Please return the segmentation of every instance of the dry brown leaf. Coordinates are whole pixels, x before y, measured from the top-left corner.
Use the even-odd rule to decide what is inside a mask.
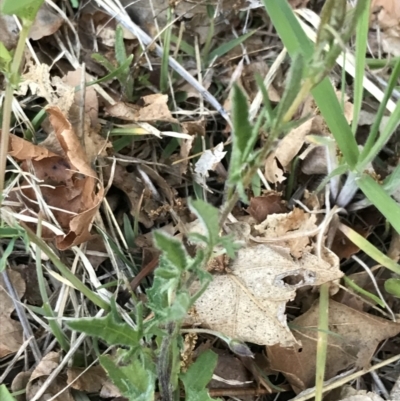
[[[0,14],[0,40],[8,50],[15,48],[18,40],[19,34],[18,35],[19,30],[17,25],[12,15],[4,15]],[[2,7],[2,2],[5,0],[0,0],[0,7]]]
[[[35,41],[47,36],[54,34],[59,29],[63,22],[63,19],[60,14],[55,12],[51,7],[44,3],[40,8],[37,14],[34,22],[30,31],[30,38]]]
[[[311,247],[310,242],[311,235],[309,233],[316,230],[316,222],[317,218],[315,214],[309,214],[298,208],[294,208],[292,212],[285,214],[273,214],[268,216],[260,225],[253,226],[258,236],[253,239],[258,242],[265,242],[272,239],[282,237],[288,234],[295,236],[295,238],[282,241],[274,241],[274,244],[289,248],[292,256],[296,258],[300,258],[304,252],[310,251]]]
[[[168,96],[160,94],[155,94],[151,95],[145,96],[141,99],[143,105],[138,105],[121,102],[118,102],[114,105],[106,107],[106,110],[109,115],[123,120],[137,122],[149,122],[164,121],[174,123],[178,123],[177,119],[173,118],[167,104]]]
[[[68,368],[67,373],[68,379],[66,384],[71,384],[71,387],[77,390],[82,391],[89,393],[98,393],[101,389],[107,380],[107,374],[101,366],[93,366],[88,369],[80,368]]]
[[[108,398],[120,397],[121,395],[121,393],[117,386],[110,381],[112,380],[107,380],[104,384],[100,392],[100,397],[109,399]],[[116,401],[117,398],[115,398]]]
[[[195,304],[195,313],[188,319],[188,323],[196,323],[237,339],[263,345],[280,344],[284,346],[289,346],[295,344],[296,340],[287,326],[285,311],[286,302],[295,298],[296,289],[308,285],[317,285],[340,278],[343,274],[339,271],[338,264],[331,265],[323,260],[319,260],[315,255],[304,252],[301,260],[295,261],[290,255],[288,250],[282,247],[265,245],[259,245],[240,249],[236,259],[230,263],[228,267],[231,273],[222,275],[216,275],[205,292]]]
[[[59,365],[60,355],[58,352],[51,352],[44,356],[32,373],[26,388],[26,400],[29,401],[35,396],[47,378]],[[56,397],[58,401],[74,401],[74,397],[72,396],[70,388],[67,388],[66,377],[63,375],[58,375],[52,382],[43,395],[39,399],[38,401],[46,401],[62,390],[66,390]]]
[[[13,301],[7,293],[2,275],[0,278],[0,352],[0,358],[3,358],[10,354],[15,352],[19,349],[23,342],[23,333],[21,324],[16,320],[11,319],[10,314],[15,309]],[[10,279],[19,297],[22,297],[25,292],[26,285],[20,274],[14,270],[9,270],[8,273]]]
[[[336,334],[328,335],[328,349],[325,378],[327,380],[352,367],[362,368],[367,367],[377,347],[381,341],[394,336],[400,332],[400,324],[396,323],[362,312],[353,309],[331,300],[329,304],[329,331]],[[302,344],[289,348],[284,348],[278,345],[267,348],[272,369],[283,373],[296,392],[300,391],[313,386],[315,382],[317,331],[319,316],[318,300],[307,312],[293,321],[293,333],[297,341]]]
[[[266,219],[268,215],[273,214],[287,213],[287,210],[283,202],[282,195],[274,191],[270,191],[262,196],[254,197],[250,199],[250,205],[247,211],[256,221],[257,223],[261,223]]]
[[[57,208],[53,210],[53,214],[62,228],[68,232],[66,236],[57,236],[56,241],[59,249],[66,249],[72,246],[80,244],[90,239],[90,224],[99,207],[104,191],[102,187],[97,190],[98,181],[96,174],[90,166],[85,153],[71,126],[59,108],[53,106],[46,109],[50,116],[50,120],[65,157],[55,155],[46,149],[39,146],[35,146],[24,140],[11,137],[10,142],[10,153],[23,162],[21,166],[23,170],[33,169],[37,178],[43,181],[40,185],[43,197],[48,205]],[[31,211],[39,212],[38,206],[35,202],[36,196],[34,189],[24,184],[22,191],[23,195],[22,199],[26,206],[25,214]],[[49,239],[53,238],[53,234],[48,230],[43,230],[43,237]]]

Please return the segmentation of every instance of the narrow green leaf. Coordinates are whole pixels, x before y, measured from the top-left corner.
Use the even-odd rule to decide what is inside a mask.
[[[397,102],[395,109],[390,116],[381,134],[368,152],[362,160],[360,157],[360,169],[362,169],[375,159],[375,158],[386,144],[400,123],[400,102]],[[397,72],[400,76],[400,61],[399,63]]]
[[[209,53],[208,58],[208,62],[210,62],[216,58],[217,57],[221,57],[227,53],[234,48],[242,43],[250,37],[256,32],[258,31],[254,30],[245,34],[226,43],[224,43]]]
[[[167,92],[169,85],[168,79],[169,67],[169,57],[171,40],[172,24],[171,22],[173,18],[172,11],[172,6],[169,6],[167,13],[167,26],[164,32],[163,37],[163,51],[161,64],[160,77],[160,89],[162,93]]]
[[[352,242],[364,252],[378,263],[392,271],[396,273],[396,274],[400,274],[400,266],[394,261],[384,254],[374,246],[367,240],[355,231],[349,227],[343,224],[339,224],[339,228],[350,240]]]
[[[189,388],[190,389],[198,392],[206,388],[211,379],[218,360],[217,354],[210,350],[207,350],[200,355],[195,362],[195,363],[191,365],[187,372],[181,375],[181,379],[185,387],[186,392]]]
[[[1,384],[0,387],[0,400],[3,401],[16,401],[15,399],[8,390],[5,384]]]
[[[215,246],[218,242],[219,238],[219,214],[218,209],[205,202],[201,200],[190,200],[189,206],[193,213],[195,213],[198,218],[202,223],[207,230],[208,235],[209,245],[211,247]]]
[[[121,25],[116,26],[115,48],[115,55],[117,62],[119,66],[123,64],[124,64],[127,59],[126,51],[125,46],[123,33],[123,29]]]
[[[354,106],[353,110],[352,131],[355,136],[358,125],[359,116],[362,104],[364,89],[363,82],[365,74],[366,57],[367,49],[369,27],[370,15],[370,0],[367,0],[367,5],[364,9],[360,18],[357,24],[356,35],[355,58],[356,62],[355,71],[354,89],[353,104]]]
[[[394,200],[391,197],[371,176],[364,174],[363,176],[357,179],[357,184],[362,191],[365,195],[386,218],[396,231],[400,234],[400,205]]]
[[[177,268],[182,271],[186,268],[187,264],[187,254],[185,249],[182,244],[182,242],[166,234],[161,231],[155,231],[153,235],[155,240],[156,246],[162,251],[164,256],[171,264]]]
[[[377,296],[364,289],[356,284],[353,280],[346,276],[344,276],[343,279],[347,286],[351,288],[355,291],[369,298],[382,307],[385,307],[385,305],[381,299]]]
[[[93,317],[74,319],[66,321],[67,326],[74,330],[85,333],[92,336],[99,337],[111,345],[121,345],[135,347],[139,345],[139,333],[126,323],[117,321],[111,312],[107,316],[100,318]]]
[[[390,175],[385,178],[382,185],[385,191],[390,195],[400,188],[400,164],[396,166],[396,167]]]
[[[112,72],[116,70],[117,68],[114,64],[109,61],[106,57],[99,53],[95,53],[91,55],[91,57],[92,59],[100,64],[110,72]]]
[[[277,108],[275,124],[273,125],[277,126],[281,125],[282,119],[285,114],[292,104],[297,96],[301,86],[304,66],[304,58],[302,53],[298,52],[291,55],[292,62],[288,73],[284,92],[280,101]]]
[[[384,286],[386,291],[387,292],[392,295],[393,295],[398,298],[400,298],[400,279],[392,278],[385,280]]]
[[[88,82],[86,85],[87,87],[93,85],[107,81],[115,78],[119,78],[126,68],[128,68],[132,62],[133,58],[133,55],[130,55],[122,65],[117,68],[116,69],[113,65],[114,70],[110,73],[103,77],[94,81]],[[92,57],[94,56],[93,54]],[[79,86],[78,89],[79,91]]]
[[[252,138],[252,127],[249,120],[247,99],[242,90],[235,84],[232,90],[232,113],[233,135],[233,140],[230,164],[230,172],[229,177],[232,183],[235,184],[246,162],[245,157],[245,153],[248,142],[255,142],[255,138]]]
[[[12,60],[12,57],[10,53],[1,41],[0,44],[0,71],[4,73],[10,72],[9,71],[9,66]]]

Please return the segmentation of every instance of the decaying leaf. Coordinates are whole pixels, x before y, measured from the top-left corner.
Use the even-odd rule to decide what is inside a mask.
[[[43,197],[48,206],[53,208],[53,213],[60,226],[67,232],[65,236],[57,236],[56,242],[59,249],[66,249],[72,246],[80,244],[90,239],[90,226],[94,216],[96,214],[103,196],[104,191],[97,179],[97,175],[89,165],[86,154],[72,128],[72,127],[59,108],[53,106],[47,108],[49,118],[64,154],[60,156],[34,145],[27,141],[11,137],[10,144],[10,154],[22,162],[21,166],[23,170],[28,171],[33,168],[36,177],[43,182],[39,185]],[[23,195],[19,199],[27,204],[27,210],[38,212],[35,190],[26,181],[21,190]],[[17,196],[18,192],[13,195]]]
[[[400,324],[389,321],[360,311],[355,310],[330,299],[329,304],[329,324],[328,349],[325,378],[327,380],[352,367],[363,368],[367,366],[380,342],[396,335],[400,332]],[[296,391],[300,391],[313,386],[315,381],[316,360],[317,330],[319,315],[319,305],[317,300],[310,309],[292,322],[293,334],[300,345],[295,345],[289,348],[278,345],[270,346],[267,349],[272,369],[283,373]]]
[[[99,365],[97,366],[93,366],[88,369],[80,368],[69,368],[67,371],[68,381],[67,379],[67,384],[71,384],[71,387],[77,390],[86,392],[91,393],[98,393],[101,389],[107,380],[107,375],[103,368]]]
[[[213,149],[207,150],[204,152],[196,163],[194,170],[196,174],[195,176],[196,182],[205,187],[207,187],[206,180],[209,175],[209,171],[213,171],[216,167],[219,162],[223,159],[227,152],[222,150],[225,148],[222,142]]]
[[[26,399],[28,401],[34,397],[52,371],[57,368],[59,364],[60,356],[58,352],[51,352],[45,355],[33,371],[26,388]],[[39,398],[39,401],[44,401],[56,395],[62,390],[65,390],[57,396],[57,400],[64,401],[74,401],[74,397],[72,396],[70,388],[67,387],[66,378],[64,375],[57,375],[45,392],[42,397]]]
[[[30,38],[33,40],[38,40],[46,36],[49,36],[53,34],[58,31],[63,22],[63,19],[60,14],[55,12],[51,7],[44,3],[39,10],[37,14],[33,25],[30,32]]]
[[[119,102],[106,108],[107,113],[111,116],[127,121],[140,122],[151,122],[162,121],[174,123],[179,123],[175,118],[173,118],[167,104],[168,96],[160,94],[154,94],[152,95],[144,96],[142,99],[142,104],[140,105]]]
[[[44,63],[37,64],[29,63],[28,66],[28,72],[24,74],[18,88],[18,94],[24,96],[27,94],[28,88],[32,94],[42,97],[47,101],[49,105],[60,107],[59,108],[65,115],[69,110],[74,101],[75,92],[75,88],[72,87],[63,83],[60,77],[56,76],[50,77],[50,66]]]
[[[205,292],[195,304],[195,314],[189,318],[189,323],[199,323],[206,327],[237,339],[263,345],[281,344],[283,346],[290,346],[297,342],[287,326],[285,311],[286,302],[295,298],[296,289],[308,285],[315,286],[342,277],[337,259],[336,264],[332,265],[310,253],[304,252],[302,258],[296,261],[290,255],[289,251],[283,247],[266,245],[258,245],[245,247],[239,251],[235,260],[229,264],[230,274],[216,275]]]
[[[282,237],[290,233],[291,238],[283,241],[274,241],[274,244],[289,248],[291,255],[296,258],[302,257],[303,252],[311,251],[310,237],[315,235],[317,227],[316,222],[316,215],[305,213],[303,209],[295,208],[292,212],[285,214],[274,214],[268,215],[264,221],[258,225],[253,226],[257,235],[252,239],[258,242],[267,242],[270,240]]]
[[[10,354],[15,352],[19,349],[23,342],[23,333],[21,324],[16,320],[10,319],[11,312],[15,309],[13,301],[10,297],[6,290],[5,284],[2,276],[0,276],[0,353],[0,358],[3,358]],[[8,273],[10,279],[19,297],[21,297],[25,292],[26,285],[20,274],[14,270],[9,270]]]

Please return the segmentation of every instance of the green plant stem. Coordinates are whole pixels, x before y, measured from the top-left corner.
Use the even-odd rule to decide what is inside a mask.
[[[323,387],[324,383],[325,371],[327,352],[328,336],[329,324],[329,293],[330,283],[324,283],[320,288],[319,311],[318,334],[317,347],[316,370],[316,390],[315,401],[322,401]]]
[[[5,174],[9,141],[9,134],[11,122],[12,105],[13,97],[13,87],[17,84],[19,77],[19,72],[24,53],[25,46],[25,42],[28,37],[30,29],[32,25],[32,21],[23,20],[23,23],[16,49],[11,65],[10,72],[8,76],[5,95],[4,99],[2,127],[0,145],[0,194],[3,194],[5,179]]]
[[[301,88],[295,99],[284,116],[282,122],[283,124],[289,122],[292,118],[298,109],[299,107],[306,97],[310,92],[314,85],[314,81],[312,78],[308,78],[304,83]]]

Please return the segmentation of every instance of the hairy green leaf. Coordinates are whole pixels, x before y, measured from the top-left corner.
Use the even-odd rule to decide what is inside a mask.
[[[185,387],[186,401],[210,401],[215,399],[211,398],[206,387],[212,377],[217,361],[217,356],[212,350],[207,350],[199,356],[193,365],[191,365],[187,372],[181,375],[181,379]]]
[[[99,337],[111,345],[121,345],[133,347],[137,347],[139,343],[139,333],[125,322],[118,322],[113,313],[110,313],[106,316],[101,318],[93,317],[83,318],[68,320],[66,323],[71,329],[82,332],[92,336]]]
[[[154,237],[156,246],[163,252],[165,258],[174,266],[180,270],[184,270],[187,265],[187,254],[182,242],[168,235],[161,231],[154,231]]]
[[[193,213],[195,213],[198,218],[202,223],[207,230],[209,243],[209,247],[214,247],[218,243],[219,237],[219,222],[218,224],[219,214],[218,209],[205,202],[201,200],[190,200],[189,206]]]
[[[143,366],[142,362],[135,358],[128,363],[121,366],[116,363],[108,356],[100,356],[100,362],[110,378],[119,389],[125,397],[127,397],[129,401],[154,401],[155,381],[155,376],[153,372]]]

